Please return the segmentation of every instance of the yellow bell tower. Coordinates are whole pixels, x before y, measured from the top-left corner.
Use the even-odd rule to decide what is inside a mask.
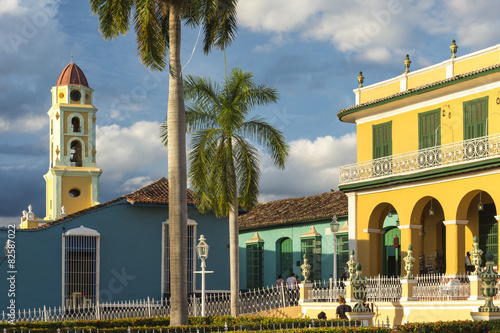
[[[71,61],[62,71],[55,86],[51,89],[52,97],[52,105],[48,113],[50,120],[50,169],[44,176],[46,183],[46,220],[53,220],[59,218],[64,206],[67,215],[98,204],[100,192],[99,177],[103,171],[96,166],[96,115],[97,109],[93,105],[93,90],[89,86],[83,71]]]

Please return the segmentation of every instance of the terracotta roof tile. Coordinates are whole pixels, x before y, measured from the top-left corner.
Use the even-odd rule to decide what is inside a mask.
[[[167,178],[162,178],[130,194],[122,196],[128,199],[126,200],[131,203],[153,204],[168,205],[169,201],[169,186]],[[187,201],[188,205],[194,205],[194,195],[192,191],[188,189],[187,192]]]
[[[313,220],[328,219],[335,215],[346,215],[348,211],[347,196],[341,191],[332,191],[326,193],[310,196],[285,199],[259,204],[251,211],[239,216],[239,227],[243,229],[250,228],[264,227],[290,223],[299,223]]]
[[[132,204],[143,204],[164,205],[168,205],[168,180],[163,177],[162,178],[138,190],[101,204],[100,204],[87,208],[66,216],[39,226],[35,228],[31,228],[28,230],[37,229],[41,229],[59,223],[63,221],[81,216],[93,211],[120,201],[126,200]],[[187,200],[188,205],[194,205],[194,196],[191,190],[188,189]]]

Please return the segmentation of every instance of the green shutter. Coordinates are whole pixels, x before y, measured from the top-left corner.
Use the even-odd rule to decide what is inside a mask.
[[[306,258],[311,266],[309,279],[313,281],[317,280],[321,280],[321,237],[317,237],[303,238],[301,240],[301,257],[302,259],[305,253]]]
[[[466,140],[484,136],[487,135],[486,130],[486,120],[488,116],[488,96],[464,102],[463,104],[464,112],[464,140]]]
[[[263,243],[259,242],[260,243],[247,244],[246,248],[247,260],[247,289],[259,288],[263,287]]]
[[[419,114],[419,149],[423,149],[432,147],[437,146],[441,144],[440,125],[440,116],[441,110],[439,109],[434,110],[422,113]],[[438,129],[437,134],[437,139],[436,136],[436,129]]]
[[[373,159],[379,158],[392,155],[392,120],[383,124],[373,125]]]
[[[281,249],[280,258],[280,272],[283,276],[285,279],[290,276],[293,271],[293,243],[291,239],[287,238],[281,242],[280,251]]]

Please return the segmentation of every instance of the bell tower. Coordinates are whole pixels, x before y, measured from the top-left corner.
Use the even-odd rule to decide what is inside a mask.
[[[83,72],[75,63],[71,62],[62,71],[55,86],[51,89],[52,97],[52,105],[48,113],[50,120],[50,169],[44,176],[46,183],[46,220],[59,219],[63,206],[67,215],[98,204],[100,192],[99,180],[102,170],[96,167],[96,117],[97,109],[93,105],[93,94],[94,90],[90,88]]]

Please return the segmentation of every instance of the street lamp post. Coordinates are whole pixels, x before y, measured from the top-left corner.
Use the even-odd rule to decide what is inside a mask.
[[[333,237],[333,277],[334,283],[337,283],[337,244],[336,233],[338,232],[339,228],[339,223],[338,223],[336,215],[333,215],[332,220],[330,223],[330,229],[332,233]]]
[[[197,248],[197,252],[198,256],[201,260],[201,271],[197,271],[194,273],[200,273],[202,276],[202,304],[201,315],[205,317],[205,274],[208,273],[213,273],[213,271],[206,271],[206,263],[205,261],[208,257],[209,246],[206,242],[204,235],[200,235],[199,242],[199,243],[196,248]]]
[[[10,244],[11,240],[9,239],[8,238],[3,249],[4,251],[4,256],[2,257],[0,257],[2,260],[0,261],[0,265],[5,261],[10,253]]]

